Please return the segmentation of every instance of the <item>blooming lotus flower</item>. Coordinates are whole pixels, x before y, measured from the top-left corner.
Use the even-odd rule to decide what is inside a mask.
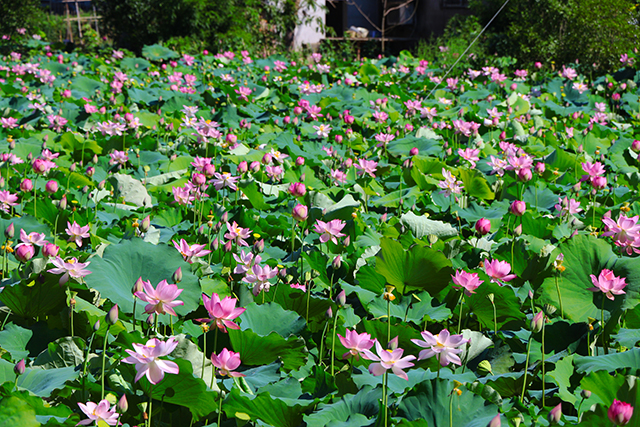
[[[117,424],[119,416],[115,409],[115,406],[112,407],[107,399],[103,399],[97,404],[93,402],[87,402],[86,404],[78,403],[80,408],[88,418],[88,419],[80,421],[77,425],[88,425],[95,422],[98,426],[101,420],[108,425],[112,426]]]
[[[198,319],[199,322],[207,322],[205,323],[215,322],[215,326],[216,326],[225,333],[227,332],[226,327],[233,329],[240,329],[240,327],[231,321],[241,315],[246,309],[242,308],[236,307],[238,300],[230,297],[226,297],[221,300],[218,294],[213,293],[211,299],[204,293],[202,294],[203,304],[208,313],[211,318]]]
[[[6,190],[2,190],[0,193],[0,208],[3,212],[8,213],[11,206],[17,206],[18,195],[13,194]]]
[[[511,270],[510,264],[506,261],[491,260],[493,261],[485,261],[484,266],[486,274],[491,277],[491,282],[499,284],[501,287],[505,284],[502,282],[508,282],[517,277],[515,274],[509,274]]]
[[[461,194],[463,188],[462,181],[457,181],[456,179],[450,172],[443,168],[442,173],[445,179],[442,181],[438,182],[437,186],[443,189],[439,194],[444,194],[445,197],[448,197],[452,194]]]
[[[559,203],[554,206],[557,211],[558,211],[557,215],[561,217],[578,213],[584,211],[580,207],[580,202],[573,199],[566,197],[563,199],[559,197]]]
[[[464,149],[458,149],[458,153],[461,157],[469,162],[472,169],[476,167],[476,163],[479,159],[479,157],[480,149],[477,149],[468,148]]]
[[[143,301],[148,303],[145,308],[145,313],[149,314],[149,319],[151,319],[154,313],[159,314],[169,314],[174,316],[178,316],[172,307],[185,304],[184,302],[176,299],[184,289],[178,289],[178,286],[174,284],[168,284],[166,280],[162,280],[155,289],[153,287],[149,281],[143,281],[143,291],[138,291],[133,294]]]
[[[622,290],[626,285],[626,278],[622,278],[615,276],[611,270],[603,269],[597,278],[592,273],[590,277],[594,285],[594,287],[587,289],[594,292],[600,291],[604,293],[607,298],[614,300],[614,295],[619,295],[627,293]]]
[[[464,339],[462,335],[451,335],[447,329],[443,329],[439,334],[435,335],[427,331],[420,332],[424,340],[412,339],[415,345],[428,349],[420,351],[418,360],[422,360],[437,355],[439,363],[443,366],[446,366],[450,363],[461,365],[461,361],[458,354],[462,352],[461,346],[469,342],[469,339]]]
[[[379,342],[375,340],[377,355],[369,350],[362,350],[363,357],[378,363],[373,363],[369,365],[369,372],[375,376],[383,375],[387,370],[391,369],[393,373],[403,379],[408,380],[408,376],[403,370],[415,365],[409,361],[417,359],[413,355],[402,357],[404,350],[400,348],[389,350],[383,349]]]
[[[325,243],[330,240],[336,244],[338,244],[337,238],[346,236],[341,231],[346,224],[345,222],[337,219],[326,222],[320,220],[316,220],[315,231],[321,235],[319,239],[321,243]]]
[[[73,224],[67,222],[68,225],[65,231],[69,236],[68,242],[74,241],[79,248],[82,247],[82,238],[89,238],[90,236],[88,232],[91,225],[79,226],[74,220]]]
[[[161,357],[169,354],[177,347],[178,343],[176,337],[172,337],[165,342],[155,338],[151,339],[144,345],[133,343],[134,350],[125,349],[130,356],[121,360],[125,363],[134,364],[136,370],[135,383],[145,374],[151,384],[158,384],[164,377],[164,373],[179,374],[179,367],[175,362],[159,359]]]
[[[375,178],[375,174],[377,167],[378,163],[372,160],[358,159],[358,164],[355,165],[356,169],[358,169],[358,174],[367,174]]]
[[[22,228],[20,231],[20,239],[22,243],[27,244],[31,244],[36,246],[40,246],[40,247],[45,245],[50,242],[45,240],[46,237],[44,233],[40,233],[34,232],[27,234]]]
[[[67,262],[58,256],[50,262],[57,268],[48,269],[48,272],[55,274],[64,274],[60,279],[60,283],[66,283],[69,277],[69,276],[77,279],[81,279],[92,272],[84,269],[91,263],[90,262],[82,263],[78,262],[76,258],[70,258]]]
[[[121,165],[125,165],[129,159],[128,155],[123,151],[119,151],[115,150],[114,152],[109,154],[110,158],[109,164],[113,165],[116,164]]]
[[[640,247],[640,225],[638,223],[640,216],[628,217],[621,213],[617,221],[615,221],[607,217],[603,217],[602,220],[606,227],[606,230],[603,236],[609,236],[613,238],[617,246],[626,247],[626,251],[630,255],[632,251],[638,252],[637,250],[632,248]]]
[[[254,254],[250,251],[245,255],[244,250],[241,250],[241,255],[239,256],[234,253],[233,256],[237,263],[237,264],[233,272],[235,274],[245,274],[251,268],[252,264],[259,264],[262,259],[260,255],[256,255],[254,258]]]
[[[236,183],[240,177],[233,177],[229,172],[225,172],[219,173],[217,172],[213,174],[215,178],[212,181],[216,190],[220,190],[225,187],[229,188],[232,190],[236,191],[237,189]]]
[[[218,369],[217,373],[223,376],[238,377],[243,377],[246,375],[236,372],[232,372],[240,366],[241,362],[239,353],[227,350],[226,348],[223,348],[219,355],[212,353],[211,358],[212,364]]]
[[[316,126],[314,125],[313,127],[316,131],[316,136],[327,138],[331,130],[331,126],[323,124],[318,125],[320,126]]]
[[[267,265],[263,267],[258,265],[254,265],[251,270],[251,274],[248,274],[241,280],[247,283],[253,284],[253,294],[258,295],[262,291],[268,292],[270,288],[271,284],[269,280],[275,277],[278,272],[278,268],[271,269],[271,267]]]
[[[607,413],[609,419],[614,425],[619,426],[623,426],[628,424],[630,420],[633,415],[633,407],[631,404],[614,399]]]
[[[239,246],[248,246],[248,243],[244,239],[249,238],[251,230],[247,228],[243,228],[238,226],[238,225],[235,221],[230,225],[228,222],[226,223],[228,232],[224,236],[225,239],[232,240],[236,240],[236,244]]]
[[[367,333],[358,334],[355,330],[346,329],[344,337],[339,334],[337,334],[343,346],[349,350],[349,351],[343,354],[341,358],[346,359],[351,356],[354,356],[358,360],[361,353],[366,350],[370,350],[373,345],[375,340],[371,340],[371,335]]]
[[[456,270],[455,276],[451,276],[454,283],[455,284],[454,289],[459,289],[464,288],[465,295],[470,296],[474,293],[475,289],[484,281],[480,280],[477,273],[469,273],[463,270]]]
[[[193,258],[202,257],[212,252],[203,248],[207,246],[198,244],[190,245],[183,239],[181,239],[179,245],[176,241],[172,240],[174,246],[182,255],[185,261],[189,263],[193,263]]]

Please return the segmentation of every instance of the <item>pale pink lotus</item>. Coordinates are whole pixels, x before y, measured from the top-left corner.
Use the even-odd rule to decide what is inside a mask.
[[[20,239],[22,243],[35,245],[36,246],[43,246],[48,243],[49,243],[46,239],[45,233],[40,233],[34,232],[27,234],[22,228],[20,231]]]
[[[82,226],[78,225],[74,220],[73,224],[67,222],[68,225],[65,231],[69,236],[68,242],[74,241],[79,248],[82,247],[83,242],[82,241],[83,238],[88,238],[91,236],[88,232],[90,228],[89,224]]]
[[[394,374],[401,378],[408,380],[408,376],[403,370],[411,367],[415,365],[411,361],[416,359],[415,356],[410,355],[402,358],[404,350],[400,348],[389,350],[383,349],[379,342],[375,339],[375,344],[377,355],[369,350],[362,350],[363,357],[369,360],[376,362],[369,365],[369,371],[372,375],[377,376],[384,374],[387,370],[391,369]]]
[[[184,239],[180,239],[180,244],[173,240],[174,247],[180,252],[184,259],[186,261],[191,264],[194,258],[202,257],[212,252],[210,250],[204,249],[207,246],[198,244],[189,245]]]
[[[337,335],[343,346],[349,350],[349,351],[343,354],[341,358],[346,359],[351,356],[354,356],[358,360],[361,353],[366,350],[370,350],[374,343],[369,333],[358,334],[354,329],[353,331],[346,329],[344,337],[337,333]]]
[[[594,285],[594,287],[587,289],[594,292],[602,291],[609,300],[614,300],[614,295],[621,295],[627,293],[622,290],[627,284],[625,278],[616,277],[611,270],[603,269],[597,278],[592,273],[590,277]]]
[[[145,313],[149,315],[149,319],[151,319],[154,313],[158,314],[169,314],[177,317],[177,315],[173,308],[179,305],[184,305],[184,302],[176,299],[184,289],[178,289],[177,284],[168,284],[166,280],[162,280],[155,289],[153,287],[149,281],[143,281],[143,291],[134,292],[134,295],[143,301],[148,303],[145,308]]]
[[[451,335],[447,329],[443,329],[439,334],[434,335],[428,331],[421,332],[421,335],[424,340],[412,339],[413,343],[427,350],[420,351],[418,360],[426,359],[436,355],[440,364],[445,367],[450,363],[461,365],[461,361],[458,354],[462,352],[461,347],[470,341],[468,339],[464,339],[462,335]]]
[[[336,244],[338,244],[337,238],[346,236],[340,231],[345,227],[346,223],[343,221],[336,219],[326,222],[320,220],[316,220],[316,224],[314,226],[316,232],[321,235],[319,239],[321,243],[325,243],[330,240]]]
[[[81,279],[92,272],[85,269],[91,262],[82,263],[78,262],[76,258],[71,258],[65,261],[60,257],[58,256],[50,262],[57,268],[48,269],[47,271],[53,274],[64,274],[60,279],[60,283],[66,283],[69,277],[72,277],[76,279]]]
[[[277,267],[273,269],[268,265],[261,267],[260,265],[254,264],[251,270],[251,273],[246,275],[242,280],[247,283],[253,284],[253,294],[256,295],[263,291],[268,292],[270,288],[271,284],[269,280],[273,278],[277,275],[278,271]]]
[[[214,293],[210,299],[204,292],[202,295],[203,300],[203,304],[208,313],[211,318],[196,319],[200,322],[204,322],[208,323],[215,322],[215,326],[226,333],[228,327],[232,329],[241,329],[238,325],[232,321],[242,314],[246,309],[244,308],[236,307],[238,300],[227,296],[221,300],[218,294]]]
[[[455,274],[451,276],[455,286],[452,288],[457,289],[464,288],[464,292],[466,296],[471,296],[475,291],[484,281],[480,280],[477,273],[469,273],[463,270],[457,270]]]
[[[487,275],[491,277],[491,282],[496,283],[501,286],[503,286],[504,282],[508,282],[517,277],[515,274],[510,274],[511,269],[511,265],[506,261],[502,261],[494,260],[488,261],[488,260],[484,262],[484,268]]]
[[[115,409],[115,405],[112,407],[107,399],[103,399],[97,404],[93,402],[87,402],[86,404],[78,403],[80,408],[88,418],[79,422],[77,425],[88,425],[95,422],[97,426],[102,421],[108,425],[113,426],[117,424],[119,416]]]
[[[244,240],[250,237],[251,230],[248,228],[242,228],[234,221],[232,224],[226,223],[227,229],[228,232],[224,235],[224,238],[230,240],[235,240],[238,246],[248,246],[248,243]]]
[[[241,362],[239,353],[227,350],[226,348],[223,348],[219,355],[212,353],[211,358],[212,363],[217,369],[218,367],[217,373],[222,376],[239,377],[244,377],[245,375],[241,373],[233,372],[240,366]]]
[[[625,248],[629,256],[634,251],[639,252],[635,248],[640,247],[640,225],[638,222],[640,216],[628,217],[621,213],[617,221],[607,217],[603,217],[602,222],[606,225],[606,230],[603,234],[603,236],[611,236],[615,241],[615,245]]]
[[[130,356],[121,360],[125,363],[134,364],[136,371],[135,382],[145,375],[151,384],[158,384],[164,377],[164,373],[179,374],[179,368],[176,362],[158,359],[169,354],[177,347],[178,343],[176,337],[172,337],[165,342],[155,338],[148,340],[145,345],[133,343],[134,350],[125,349]]]

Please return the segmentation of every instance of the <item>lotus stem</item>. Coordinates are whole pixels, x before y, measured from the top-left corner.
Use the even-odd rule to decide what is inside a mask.
[[[105,334],[103,345],[102,360],[101,383],[101,400],[104,399],[105,391],[104,379],[105,375],[106,355],[106,350],[108,338],[109,331],[111,326],[109,323],[107,326],[107,330]]]
[[[321,338],[319,351],[318,358],[318,364],[321,365],[323,360],[324,345],[324,341],[326,334],[326,332],[329,326],[329,322],[326,322],[323,331]]]
[[[606,345],[605,344],[605,329],[604,310],[605,298],[604,293],[602,298],[601,315],[601,321],[602,325],[601,338],[603,350],[605,354],[608,354],[608,349]]]
[[[203,356],[202,360],[201,377],[204,382],[204,371],[206,359],[206,341],[207,331],[204,327],[203,330]]]
[[[542,372],[542,407],[546,406],[545,405],[545,331],[546,315],[543,316],[542,335],[542,353],[541,358],[542,364],[541,368]]]
[[[530,336],[527,343],[527,353],[525,365],[524,376],[523,388],[522,389],[520,402],[524,402],[524,396],[526,388],[529,363],[530,352],[531,344],[531,334]]]
[[[215,328],[214,337],[214,342],[213,353],[216,353],[218,336],[218,327]],[[211,385],[210,387],[213,391],[213,387],[215,380],[215,370],[216,369],[212,368],[212,374]]]
[[[218,410],[217,427],[218,427],[221,425],[221,421],[222,407],[223,399],[222,392],[220,392],[219,395],[219,406]]]
[[[562,319],[564,319],[563,308],[562,298],[559,286],[558,276],[556,273],[555,278],[555,283],[559,301],[560,314]]]
[[[134,295],[133,311],[132,315],[133,325],[133,332],[137,331],[136,330],[136,305],[137,299]]]
[[[449,427],[453,427],[453,399],[455,392],[456,389],[454,388],[450,394],[449,407]]]
[[[147,427],[151,427],[152,423],[152,396],[153,384],[152,384],[149,392],[149,396],[148,411]]]
[[[382,402],[384,410],[384,426],[387,427],[388,425],[388,415],[387,394],[387,388],[388,372],[386,369],[383,375],[382,391],[383,395],[382,398]]]
[[[338,315],[339,311],[339,307],[338,307],[334,316],[333,328],[332,339],[331,362],[331,375],[335,378],[334,368],[335,362],[335,344],[336,332]]]
[[[464,299],[464,292],[461,291],[461,293],[458,304],[460,305],[457,333],[460,334],[461,328],[461,323],[463,307]]]

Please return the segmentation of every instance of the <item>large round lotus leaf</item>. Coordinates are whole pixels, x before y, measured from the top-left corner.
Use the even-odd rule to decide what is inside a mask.
[[[88,286],[97,290],[101,293],[101,297],[119,305],[119,310],[130,314],[133,310],[133,299],[132,288],[138,278],[150,281],[155,288],[162,279],[172,283],[172,275],[178,268],[182,268],[183,278],[178,287],[185,290],[177,298],[185,303],[174,308],[179,315],[186,315],[197,308],[201,297],[201,290],[197,277],[190,272],[190,265],[184,261],[181,255],[173,246],[165,245],[155,245],[145,242],[141,239],[133,239],[110,245],[105,250],[102,258],[94,257],[90,259],[90,265],[86,268],[93,273],[85,277]],[[138,300],[136,311],[136,317],[141,318],[145,303]],[[168,315],[164,315],[160,318],[168,323]]]

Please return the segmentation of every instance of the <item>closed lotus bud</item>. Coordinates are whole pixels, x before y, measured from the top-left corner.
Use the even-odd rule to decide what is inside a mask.
[[[477,370],[479,374],[484,375],[492,374],[492,367],[490,362],[486,360],[482,360],[478,365]]]
[[[11,239],[14,237],[15,233],[15,228],[14,223],[10,223],[8,227],[5,230],[4,234],[7,239]]]
[[[31,192],[29,191],[33,190],[33,184],[31,180],[27,178],[27,179],[22,180],[22,181],[19,186],[20,190],[24,192]]]
[[[292,215],[294,219],[301,222],[306,220],[308,217],[308,208],[304,205],[298,204],[293,208]]]
[[[494,303],[494,297],[495,297],[493,293],[491,293],[487,295],[486,298],[490,300],[491,303]]]
[[[26,369],[26,364],[25,359],[22,359],[14,365],[14,372],[17,376],[20,375],[24,374],[24,373]]]
[[[248,163],[245,161],[243,161],[239,163],[237,169],[237,173],[242,174],[247,172],[248,170]]]
[[[545,163],[541,162],[537,162],[534,168],[535,172],[539,175],[541,175],[545,172],[546,168],[546,167]]]
[[[475,225],[475,229],[479,234],[483,236],[489,233],[491,228],[491,223],[488,219],[484,218],[482,218],[477,221]]]
[[[59,207],[61,210],[65,210],[67,206],[67,200],[66,195],[63,195],[59,203]]]
[[[491,420],[487,426],[488,427],[501,427],[501,416],[502,415],[498,414]]]
[[[338,256],[335,256],[332,262],[332,266],[334,269],[335,270],[340,269],[340,268],[342,264],[342,258],[340,255],[336,255]]]
[[[532,178],[532,174],[531,170],[527,168],[523,168],[518,171],[517,176],[518,180],[523,182],[527,182],[531,180]]]
[[[100,321],[98,320],[94,323],[93,328],[94,332],[97,332],[100,328]]]
[[[326,310],[325,314],[326,318],[330,319],[333,318],[333,312],[331,307],[330,307]]]
[[[132,289],[132,293],[141,292],[145,291],[144,290],[144,285],[143,281],[141,277],[139,277],[134,284]]]
[[[303,197],[306,193],[306,187],[303,183],[297,182],[295,182],[290,185],[288,189],[288,192],[295,197]]]
[[[388,342],[387,347],[387,349],[392,350],[394,350],[398,348],[399,338],[400,337],[396,336]]]
[[[198,173],[194,173],[192,176],[192,180],[193,184],[197,186],[201,186],[205,184],[207,179],[206,179],[205,175]]]
[[[219,249],[219,242],[218,238],[216,238],[212,241],[211,246],[214,251]]]
[[[262,163],[266,165],[272,163],[273,156],[269,153],[265,153],[262,159]]]
[[[548,415],[548,421],[552,424],[556,424],[560,422],[562,415],[562,404],[560,403],[551,410]]]
[[[296,165],[299,166],[300,166],[304,165],[305,161],[306,160],[302,157],[297,157],[296,161]]]
[[[227,134],[226,138],[225,138],[227,142],[231,144],[235,144],[237,141],[237,136],[233,134]]]
[[[520,236],[522,233],[522,224],[520,224],[514,228],[514,235],[516,236]]]
[[[16,258],[21,262],[26,262],[30,260],[34,256],[35,252],[35,248],[30,244],[21,244],[16,247],[14,254]]]
[[[203,168],[203,172],[205,177],[207,178],[211,178],[214,176],[215,170],[215,166],[211,164],[206,164]],[[199,185],[203,185],[204,183],[203,181],[203,184],[197,184]]]
[[[103,190],[105,188],[106,182],[105,180],[101,180],[103,181],[99,182],[98,187],[99,190]]]
[[[144,218],[140,224],[139,228],[142,233],[144,233],[148,231],[150,227],[150,217],[148,214],[148,216]]]
[[[92,157],[92,161],[94,164],[98,163],[98,158],[97,154],[94,154],[93,159]]]
[[[335,135],[335,142],[339,144],[342,143],[343,139],[343,136],[338,134],[339,135]]]
[[[75,172],[77,167],[75,162],[69,167],[69,171],[71,172]]]
[[[47,182],[45,188],[46,192],[52,194],[56,193],[58,189],[58,185],[57,181],[51,180]]]
[[[60,248],[56,245],[51,243],[47,243],[49,244],[44,245],[42,251],[42,252],[45,257],[56,257],[58,254]]]
[[[583,389],[580,394],[583,399],[587,399],[591,397],[591,391]]]
[[[33,171],[37,174],[43,174],[47,170],[47,166],[46,162],[42,159],[34,159],[32,163],[32,167]]]
[[[224,251],[226,252],[230,252],[232,250],[232,246],[233,242],[232,240],[228,240],[224,245]]]
[[[602,189],[606,187],[607,185],[607,181],[606,177],[602,176],[592,177],[591,183],[594,189]]]
[[[127,412],[128,408],[128,402],[126,396],[126,394],[123,394],[121,398],[118,401],[117,405],[117,409],[120,414]]]
[[[105,317],[105,321],[106,321],[108,325],[113,325],[118,322],[119,313],[118,306],[116,303],[109,311]]]
[[[533,333],[537,333],[541,331],[544,323],[544,313],[540,310],[533,318],[530,323],[530,328]]]
[[[414,126],[410,123],[406,123],[408,124],[405,124],[405,132],[407,132],[408,133],[413,131],[414,130]]]
[[[526,204],[524,201],[516,200],[511,205],[510,209],[513,214],[517,216],[522,216],[526,211]]]
[[[343,289],[338,295],[336,298],[336,302],[341,306],[344,306],[346,303],[346,293]]]
[[[181,282],[183,278],[183,274],[180,266],[173,274],[172,278],[174,283],[176,283],[176,284]]]
[[[265,243],[264,239],[260,239],[255,242],[253,248],[255,253],[260,253],[264,251],[265,247]]]
[[[15,149],[16,144],[14,140],[11,140],[9,143],[9,149],[11,150]]]
[[[253,173],[258,173],[256,172],[260,171],[260,162],[256,161],[253,161],[250,165],[249,167],[250,169]]]
[[[418,155],[419,151],[417,147],[413,147],[412,149],[411,147],[410,154],[411,156],[415,156]]]
[[[343,244],[345,247],[350,245],[350,235],[347,235],[343,241]]]
[[[631,150],[637,153],[640,152],[640,140],[635,140],[632,142],[631,149]]]

